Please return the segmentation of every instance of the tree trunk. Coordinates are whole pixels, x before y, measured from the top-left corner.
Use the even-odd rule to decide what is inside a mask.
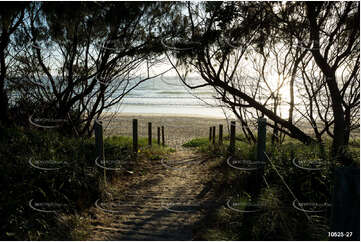
[[[321,55],[320,51],[320,47],[319,40],[320,42],[319,32],[320,30],[317,21],[317,14],[315,8],[316,4],[312,3],[307,3],[307,16],[309,20],[310,24],[310,39],[313,43],[313,47],[311,52],[316,63],[326,78],[326,83],[329,90],[332,103],[332,109],[334,117],[334,127],[332,147],[332,155],[338,160],[342,162],[344,155],[343,151],[345,147],[346,143],[345,137],[345,133],[347,129],[344,112],[342,105],[343,100],[339,89],[337,83],[335,74],[336,70],[332,68],[327,62],[325,58]]]
[[[5,124],[3,125],[7,125],[9,124],[8,109],[8,98],[4,89],[3,85],[1,85],[0,90],[0,123]]]
[[[9,123],[8,110],[8,98],[5,89],[5,88],[6,68],[4,50],[5,52],[5,44],[4,35],[3,33],[0,49],[1,47],[0,58],[0,121],[1,123],[6,125]]]
[[[330,81],[332,82],[328,84],[330,91],[332,103],[332,107],[334,116],[334,136],[332,144],[332,154],[341,159],[340,155],[342,152],[342,150],[346,144],[345,135],[347,129],[345,120],[344,113],[342,106],[342,98],[339,91],[338,90],[337,86],[336,81]],[[335,75],[333,75],[333,80],[335,80]]]

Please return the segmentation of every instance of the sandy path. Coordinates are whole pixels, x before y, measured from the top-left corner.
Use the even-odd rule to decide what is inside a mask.
[[[182,150],[171,155],[166,161],[154,163],[154,167],[153,171],[143,176],[130,180],[125,191],[123,185],[119,190],[115,189],[113,193],[112,200],[108,202],[98,202],[99,206],[94,210],[95,214],[95,218],[92,223],[92,233],[89,239],[92,240],[192,240],[192,231],[193,225],[202,218],[206,211],[216,204],[213,196],[211,183],[212,175],[208,170],[209,166],[211,162],[201,157],[190,150]]]

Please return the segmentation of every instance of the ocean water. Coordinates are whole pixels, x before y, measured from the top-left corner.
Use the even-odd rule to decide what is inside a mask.
[[[202,116],[220,118],[224,118],[225,117],[219,102],[213,98],[214,94],[212,87],[205,87],[194,89],[187,88],[181,81],[178,76],[165,76],[148,80],[139,84],[136,88],[132,90],[123,98],[121,102],[103,111],[112,112],[142,114],[163,114],[191,116]],[[11,105],[15,104],[20,94],[14,93],[9,94]],[[191,78],[190,81],[193,85],[203,82],[198,78]],[[114,98],[119,96],[123,89],[121,86],[120,90],[114,93]],[[44,79],[44,85],[49,86],[46,76]],[[127,87],[133,86],[138,81],[136,80]],[[231,111],[227,111],[228,115],[233,115]]]
[[[232,111],[226,108],[221,108],[222,103],[214,98],[215,92],[213,88],[209,86],[195,89],[191,89],[185,86],[179,78],[175,76],[171,76],[169,77],[160,77],[145,81],[138,86],[125,96],[120,104],[117,105],[106,111],[123,113],[146,114],[174,114],[188,116],[204,116],[218,118],[225,118],[225,112],[228,118],[236,118]],[[287,118],[289,106],[285,103],[280,105],[279,114],[282,118]],[[188,80],[191,85],[204,84],[199,78],[193,78]],[[272,104],[269,103],[268,108],[272,110]]]
[[[219,118],[225,118],[224,113],[220,105],[219,101],[214,98],[214,90],[210,87],[205,87],[194,89],[187,88],[177,77],[161,77],[149,80],[142,83],[125,96],[120,104],[117,105],[106,111],[125,113],[148,114],[173,114],[190,116],[197,115]],[[196,79],[191,79],[192,84],[200,83],[202,82]],[[224,110],[231,116],[232,112]]]
[[[179,78],[178,76],[165,76],[148,80],[139,84],[136,88],[132,90],[123,98],[121,102],[103,111],[112,112],[138,114],[158,114],[173,115],[196,116],[201,116],[219,118],[225,118],[225,112],[228,118],[236,118],[232,111],[226,108],[222,108],[222,103],[214,98],[215,94],[214,89],[210,86],[203,87],[195,89],[191,89],[185,86]],[[189,83],[193,85],[205,84],[200,78],[194,77],[189,79]],[[285,118],[288,113],[288,105],[281,105],[280,109],[281,116]],[[12,93],[10,102],[15,104],[15,100],[18,94]],[[121,89],[113,95],[117,97],[122,90]],[[44,85],[46,85],[46,78],[44,78]],[[136,83],[130,83],[130,87]],[[267,107],[271,109],[273,107]]]

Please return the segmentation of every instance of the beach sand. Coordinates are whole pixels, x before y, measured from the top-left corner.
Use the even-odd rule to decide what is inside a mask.
[[[183,144],[192,139],[202,137],[209,138],[209,128],[212,126],[216,126],[216,136],[218,136],[219,130],[219,125],[223,124],[223,135],[225,136],[229,134],[229,129],[231,118],[227,121],[225,118],[209,117],[201,115],[182,115],[184,114],[177,115],[171,114],[167,115],[163,114],[146,114],[124,113],[104,113],[100,119],[103,123],[104,131],[104,136],[113,136],[117,135],[124,136],[132,136],[132,119],[138,119],[138,133],[139,137],[148,137],[148,122],[152,122],[152,138],[157,140],[157,128],[163,126],[164,126],[165,140],[165,144],[169,146],[177,149],[181,148]],[[311,126],[307,125],[299,127],[305,132],[312,135],[313,133]],[[239,121],[235,119],[236,123],[236,134],[242,133]],[[253,122],[251,125],[251,129],[256,133],[256,127],[257,123]],[[352,138],[359,138],[359,131],[351,134]]]
[[[152,122],[152,138],[157,140],[157,128],[163,126],[164,126],[165,140],[166,145],[176,148],[181,148],[181,145],[194,138],[203,137],[209,137],[209,128],[212,126],[216,126],[216,135],[218,135],[219,129],[219,125],[223,124],[223,134],[228,135],[227,124],[227,120],[219,118],[203,116],[201,115],[195,115],[189,116],[181,115],[147,114],[121,113],[114,114],[107,113],[100,119],[103,123],[104,131],[105,136],[121,135],[122,136],[132,136],[132,119],[138,119],[138,133],[140,137],[148,137],[148,122]]]

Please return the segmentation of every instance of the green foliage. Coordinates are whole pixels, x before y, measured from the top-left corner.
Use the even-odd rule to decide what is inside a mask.
[[[185,147],[189,147],[198,148],[199,152],[207,153],[208,156],[215,157],[227,157],[228,155],[229,141],[227,135],[222,144],[218,144],[218,139],[216,136],[216,144],[209,143],[209,138],[195,138],[182,145]],[[256,146],[252,145],[248,143],[244,142],[242,136],[237,136],[235,144],[235,151],[234,158],[251,159],[255,159],[256,155]]]
[[[360,139],[358,138],[356,139],[351,139],[349,143],[350,146],[353,147],[360,147]]]
[[[208,145],[209,143],[209,139],[205,138],[195,138],[197,139],[193,139],[189,141],[184,144],[183,143],[183,147],[199,147],[204,145]]]
[[[3,192],[0,201],[3,227],[1,228],[3,239],[28,239],[35,240],[46,237],[50,227],[54,226],[57,217],[52,214],[46,214],[32,210],[27,203],[32,200],[35,202],[59,203],[65,205],[61,212],[72,213],[91,206],[94,200],[99,194],[97,182],[99,174],[96,168],[90,166],[94,157],[93,146],[90,140],[79,140],[64,137],[54,132],[50,131],[24,130],[14,128],[7,130],[0,130],[3,135],[1,141],[0,156],[1,162],[0,166],[4,174],[1,178],[1,188]],[[54,162],[58,161],[58,164],[53,164],[61,169],[53,171],[46,171],[35,168],[28,164],[32,161],[50,161]],[[7,237],[5,232],[13,236]]]
[[[113,136],[105,138],[105,153],[113,155],[112,157],[116,156],[119,158],[127,158],[131,157],[132,153],[132,138],[123,136]],[[174,150],[166,146],[164,147],[160,145],[156,144],[156,140],[154,138],[152,141],[152,145],[150,148],[148,145],[148,139],[142,137],[138,139],[138,153],[140,154],[139,159],[154,160],[158,160],[162,158],[171,152],[174,152]],[[120,150],[119,147],[123,147]]]
[[[0,238],[7,240],[51,240],[55,238],[63,240],[72,240],[70,229],[62,228],[68,232],[59,233],[57,231],[60,225],[56,214],[39,212],[31,209],[28,203],[32,200],[37,203],[56,203],[64,205],[59,213],[66,214],[79,214],[86,209],[90,208],[96,200],[101,197],[104,171],[95,165],[96,154],[94,138],[73,138],[64,136],[53,130],[30,130],[15,127],[6,129],[0,127],[0,168],[3,173],[0,179],[0,188],[2,192],[0,199],[0,211],[2,215],[0,219]],[[115,160],[128,160],[131,156],[131,137],[111,137],[104,140],[106,159]],[[151,148],[147,146],[147,140],[142,138],[139,140],[140,146],[139,159],[160,159],[173,150],[166,147],[155,145]],[[33,165],[37,161],[52,161],[53,163],[47,167],[56,167],[61,169],[53,171],[46,171],[35,168],[29,164],[31,160]],[[106,172],[107,179],[111,179],[115,175],[124,174],[124,170],[117,172]],[[133,165],[125,168],[132,171],[137,167]]]
[[[223,208],[219,208],[211,212],[210,218],[205,219],[199,227],[200,232],[197,239],[230,240],[326,240],[329,222],[327,213],[310,214],[308,219],[304,214],[293,207],[294,198],[270,163],[266,164],[264,172],[267,184],[263,183],[260,194],[253,194],[254,177],[251,172],[247,172],[234,169],[227,165],[225,161],[227,157],[227,148],[220,152],[220,146],[204,144],[198,147],[201,152],[220,157],[222,161],[220,165],[213,168],[218,175],[215,181],[215,188],[219,197],[233,197],[241,205],[236,208],[242,210],[247,208],[247,204],[261,204],[261,210],[255,213],[242,213]],[[289,139],[284,144],[272,146],[270,140],[267,140],[267,153],[275,167],[300,202],[307,203],[331,203],[331,181],[332,177],[328,159],[324,160],[329,152],[331,144],[326,142],[323,152],[318,145],[305,145],[297,141]],[[235,157],[248,160],[256,160],[256,145],[251,145],[241,141],[236,141]],[[298,168],[291,163],[294,158],[305,161],[302,166],[311,166],[314,160],[323,160],[326,164],[320,171],[309,171]],[[228,146],[227,140],[224,146]]]
[[[161,147],[163,146],[155,145],[151,148],[145,148],[141,150],[141,153],[143,157],[147,160],[159,160],[163,158],[172,151],[170,150],[172,149]]]

